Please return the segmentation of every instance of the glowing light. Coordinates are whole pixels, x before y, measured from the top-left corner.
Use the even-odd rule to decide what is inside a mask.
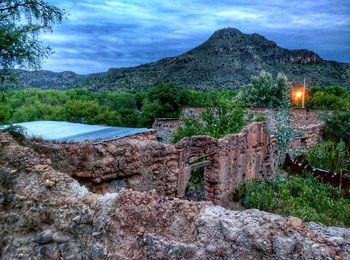
[[[298,99],[302,97],[303,96],[303,92],[302,91],[298,91],[295,93],[295,97]]]

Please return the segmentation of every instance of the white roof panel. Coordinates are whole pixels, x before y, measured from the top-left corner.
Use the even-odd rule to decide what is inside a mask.
[[[24,127],[26,137],[38,137],[44,140],[48,141],[71,142],[93,141],[100,140],[106,140],[117,139],[123,137],[137,134],[152,131],[152,129],[144,128],[137,128],[115,127],[96,125],[92,125],[76,123],[65,122],[59,121],[33,121],[31,122],[27,122],[12,124]]]

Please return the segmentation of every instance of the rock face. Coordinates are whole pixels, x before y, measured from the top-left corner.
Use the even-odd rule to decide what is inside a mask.
[[[232,211],[213,205],[209,202],[193,202],[177,199],[171,199],[146,192],[138,192],[129,190],[101,195],[89,192],[68,174],[55,170],[47,163],[47,159],[30,148],[19,145],[6,135],[0,134],[0,259],[189,259],[349,259],[350,251],[350,229],[323,226],[312,223],[305,223],[297,218],[280,216],[256,210]],[[45,184],[48,180],[54,184],[49,188]]]
[[[48,156],[54,168],[67,173],[91,188],[93,192],[104,193],[114,191],[118,191],[122,188],[140,191],[149,191],[154,189],[161,195],[172,197],[183,197],[193,169],[204,168],[204,183],[206,200],[212,201],[216,204],[229,207],[232,202],[232,195],[241,184],[254,178],[267,178],[273,174],[273,160],[270,149],[272,144],[265,123],[255,123],[245,127],[240,134],[228,135],[221,139],[217,139],[206,136],[195,136],[186,138],[174,145],[165,145],[153,140],[125,138],[120,140],[96,143],[91,142],[59,144],[29,142],[29,145],[41,154]]]
[[[202,89],[218,89],[237,88],[249,83],[251,76],[257,75],[262,69],[275,75],[280,72],[285,73],[292,82],[299,83],[306,77],[309,84],[328,85],[342,85],[350,88],[350,64],[323,60],[314,52],[307,50],[290,50],[282,48],[258,34],[245,34],[234,28],[225,28],[215,32],[207,41],[184,54],[131,68],[113,68],[106,72],[84,76],[68,74],[70,77],[64,77],[65,74],[59,74],[44,72],[20,72],[19,82],[25,86],[33,86],[45,88],[65,88],[79,85],[95,90],[119,90],[128,91],[148,88],[158,83],[171,81],[187,87]]]

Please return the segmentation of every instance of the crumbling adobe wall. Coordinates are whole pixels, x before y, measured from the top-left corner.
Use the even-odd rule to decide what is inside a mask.
[[[90,142],[61,144],[42,143],[34,142],[30,144],[36,151],[49,157],[54,168],[67,173],[91,188],[93,192],[104,193],[114,191],[118,191],[122,188],[140,191],[148,191],[155,189],[159,194],[171,197],[184,197],[185,191],[191,176],[191,171],[197,167],[204,167],[205,200],[212,201],[217,204],[229,207],[232,200],[232,193],[244,182],[253,178],[263,178],[273,175],[273,165],[270,150],[271,141],[265,123],[256,123],[245,127],[240,134],[228,135],[221,139],[217,139],[207,136],[196,136],[185,138],[175,145],[162,144],[149,139],[137,140],[125,138],[124,139],[95,143]]]
[[[254,179],[270,178],[274,173],[274,167],[272,149],[274,140],[271,140],[265,123],[254,123],[242,129],[241,133],[234,135],[229,135],[219,140],[219,144],[218,151],[220,179],[219,181],[221,185],[220,189],[221,191],[219,200],[221,205],[228,207],[232,205],[232,194],[237,191],[241,184]]]
[[[208,164],[204,168],[204,178],[205,194],[206,200],[212,201],[217,204],[227,207],[232,206],[232,194],[238,189],[241,184],[254,178],[266,178],[272,176],[274,167],[271,152],[272,141],[267,131],[266,123],[254,123],[243,128],[240,134],[228,135],[221,139],[217,139],[207,136],[197,136],[185,138],[176,145],[176,149],[180,151],[180,175],[178,179],[178,186],[177,193],[179,197],[183,197],[187,184],[190,179],[193,166],[192,162],[204,157]]]
[[[139,140],[131,138],[124,138],[115,140],[96,143],[90,142],[59,144],[32,142],[30,145],[38,152],[46,155],[50,160],[55,169],[65,172],[91,188],[93,192],[102,193],[119,191],[123,188],[126,189],[130,188],[140,191],[148,191],[154,189],[161,195],[176,196],[178,169],[178,154],[174,146],[161,144],[153,140],[143,139]]]

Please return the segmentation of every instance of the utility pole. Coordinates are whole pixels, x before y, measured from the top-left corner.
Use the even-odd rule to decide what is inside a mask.
[[[306,108],[305,107],[305,101],[306,87],[306,79],[304,78],[303,90],[302,101],[302,109]]]

